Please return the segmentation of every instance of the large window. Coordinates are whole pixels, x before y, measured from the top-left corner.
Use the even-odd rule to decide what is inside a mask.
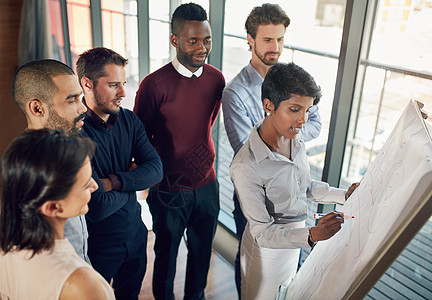
[[[71,52],[72,66],[75,70],[78,55],[92,47],[91,19],[90,18],[90,0],[67,0],[67,11],[69,31],[70,48]]]
[[[63,31],[62,24],[61,6],[59,0],[49,0],[48,3],[49,26],[51,33],[53,58],[62,61],[66,61],[65,52],[65,48]]]
[[[138,49],[138,36],[137,13],[137,0],[101,0],[102,14],[103,43],[104,47],[110,48],[117,52],[129,60],[126,70],[126,97],[123,101],[122,106],[133,110],[135,96],[140,80],[139,76]]]
[[[352,182],[360,180],[383,145],[410,99],[415,99],[423,102],[430,112],[432,108],[432,45],[429,41],[432,37],[432,5],[431,1],[389,1],[381,0],[376,3],[375,10],[370,12],[373,19],[369,40],[364,41],[365,45],[358,74],[354,101],[345,153],[341,183],[345,187]],[[431,232],[432,222],[428,220],[426,224],[368,294],[366,299],[432,299],[432,273],[430,272],[432,265],[429,255],[432,248]]]
[[[172,52],[170,56],[170,28],[169,24],[170,18],[170,10],[169,1],[163,1],[149,0],[150,8],[150,73],[158,69],[167,63],[172,59]]]
[[[429,41],[432,37],[432,24],[429,20],[432,16],[432,5],[430,1],[378,1],[374,17],[375,22],[372,30],[370,43],[362,55],[362,62],[359,73],[356,88],[356,95],[353,109],[343,172],[343,184],[360,179],[370,163],[374,160],[376,153],[380,150],[409,100],[414,99],[421,101],[430,109],[432,108],[432,45]]]

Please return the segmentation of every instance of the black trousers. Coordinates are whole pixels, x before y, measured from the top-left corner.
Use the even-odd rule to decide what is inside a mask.
[[[239,201],[235,192],[234,193],[233,199],[234,203],[234,206],[233,215],[236,227],[236,234],[239,242],[238,247],[238,249],[235,260],[235,279],[237,291],[239,299],[241,299],[241,281],[240,258],[240,250],[242,237],[244,232],[247,221],[245,218],[244,214],[242,213]]]
[[[153,229],[156,237],[154,246],[155,256],[153,279],[153,292],[155,299],[174,299],[173,288],[179,244],[186,229],[187,247],[188,251],[185,288],[185,299],[204,299],[204,290],[206,286],[212,248],[212,244],[217,225],[217,221],[219,210],[219,186],[216,180],[196,190],[169,192],[160,191],[154,188],[150,189],[147,201],[153,218]]]
[[[147,241],[147,229],[144,224],[140,221],[140,227],[135,237],[125,243],[107,246],[101,245],[91,245],[89,242],[89,249],[88,254],[93,267],[97,271],[109,282],[113,279],[113,286],[115,295],[118,300],[129,299],[137,300],[140,292],[147,265],[147,257],[146,253]]]

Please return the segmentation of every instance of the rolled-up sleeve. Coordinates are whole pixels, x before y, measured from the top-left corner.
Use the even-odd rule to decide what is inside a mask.
[[[306,193],[307,199],[316,202],[324,204],[339,204],[343,205],[345,202],[345,196],[346,190],[329,186],[329,184],[325,182],[319,181],[312,181],[309,186]]]

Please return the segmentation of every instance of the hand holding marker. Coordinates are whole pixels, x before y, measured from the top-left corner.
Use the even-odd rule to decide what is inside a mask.
[[[315,213],[314,215],[314,219],[319,219],[327,214],[319,213]],[[350,216],[344,215],[344,219],[353,219],[354,217],[355,216]]]

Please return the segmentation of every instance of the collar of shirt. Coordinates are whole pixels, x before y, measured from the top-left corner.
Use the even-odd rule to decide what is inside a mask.
[[[193,73],[189,70],[183,65],[181,64],[177,58],[178,57],[175,57],[172,62],[172,64],[176,71],[181,75],[185,77],[190,78],[194,75],[197,77],[199,77],[201,76],[203,71],[203,67],[200,67],[197,71]]]
[[[104,127],[106,129],[111,129],[118,120],[118,114],[111,114],[107,121],[108,122],[106,122],[97,115],[94,111],[90,109],[86,103],[84,97],[83,99],[83,103],[86,107],[87,109],[86,113],[91,120],[98,126]]]
[[[246,67],[246,72],[248,76],[248,78],[251,84],[255,86],[257,85],[261,85],[262,84],[264,80],[261,76],[252,65],[250,62],[249,63]]]
[[[267,158],[271,160],[281,160],[289,162],[293,162],[283,155],[276,152],[271,151],[261,138],[259,135],[258,131],[263,121],[259,121],[254,127],[250,135],[249,141],[251,150],[254,155],[257,164],[266,159]],[[292,140],[292,155],[293,161],[299,152],[301,148],[301,144],[302,142],[298,134],[297,137]]]

